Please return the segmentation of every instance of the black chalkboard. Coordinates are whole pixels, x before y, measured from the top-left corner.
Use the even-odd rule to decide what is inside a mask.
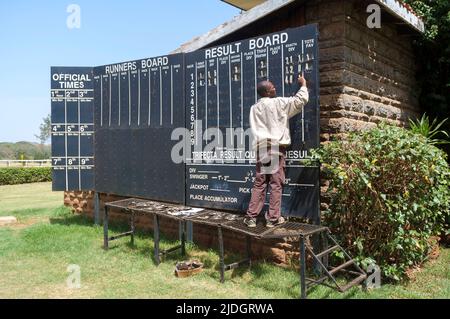
[[[92,190],[94,186],[94,161],[93,138],[94,134],[93,105],[94,96],[92,78],[92,67],[51,67],[51,124],[53,190],[57,191],[68,190]]]
[[[95,108],[95,126],[96,130],[95,149],[96,156],[95,191],[126,196],[136,196],[180,203],[184,203],[184,163],[174,163],[171,159],[171,149],[175,142],[170,140],[173,128],[184,127],[184,74],[183,55],[179,54],[113,64],[94,68]]]
[[[247,209],[255,171],[254,153],[244,132],[249,128],[249,110],[257,100],[256,83],[267,79],[273,82],[279,96],[293,96],[299,88],[295,78],[302,73],[308,81],[310,100],[301,113],[290,120],[292,144],[287,153],[286,178],[282,203],[283,215],[307,217],[317,222],[319,217],[319,166],[311,157],[311,149],[319,147],[319,94],[318,27],[314,24],[183,54],[178,54],[119,63],[92,68],[52,68],[52,132],[53,186],[55,190],[86,190],[174,202],[195,206],[239,211],[243,212]],[[180,145],[179,135],[173,133],[177,127],[187,132],[184,141],[184,162],[174,162],[171,155],[176,145]],[[221,147],[210,143],[222,136]],[[95,153],[95,175],[93,163]]]
[[[186,170],[186,200],[188,205],[241,211],[245,211],[249,203],[255,170],[254,155],[249,144],[249,140],[243,133],[249,126],[249,109],[258,99],[256,88],[257,83],[267,79],[273,82],[279,96],[292,96],[298,91],[297,76],[302,73],[308,81],[310,100],[302,112],[290,121],[292,144],[287,153],[286,183],[283,191],[282,210],[284,215],[299,216],[317,219],[319,208],[319,166],[311,161],[311,149],[319,146],[319,85],[318,62],[318,32],[317,25],[310,25],[197,51],[186,55],[185,87],[186,91],[186,124],[190,132],[190,150]],[[220,134],[224,140],[220,147],[212,147]],[[205,136],[206,129],[210,129],[210,136]]]

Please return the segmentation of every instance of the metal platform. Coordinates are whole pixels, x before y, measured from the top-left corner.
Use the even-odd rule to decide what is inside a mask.
[[[288,222],[282,224],[278,226],[273,228],[268,232],[264,234],[264,238],[275,238],[296,237],[307,237],[328,230],[328,228],[321,226],[302,223],[292,222],[288,221]]]
[[[271,231],[272,230],[271,228],[267,228],[264,223],[258,220],[257,222],[257,226],[253,228],[249,228],[248,226],[244,224],[243,219],[244,221],[244,217],[242,217],[238,220],[234,221],[228,223],[224,225],[223,226],[224,229],[227,229],[247,235],[260,239],[264,239],[265,234]]]
[[[185,206],[140,199],[131,198],[105,204],[104,233],[104,246],[107,250],[109,241],[126,236],[131,236],[131,242],[134,243],[134,237],[135,227],[134,223],[136,214],[151,214],[154,218],[154,255],[156,264],[160,264],[160,257],[179,249],[185,255],[186,230],[185,223],[189,221],[196,224],[201,224],[216,227],[218,232],[220,267],[220,281],[224,283],[225,271],[233,269],[245,264],[251,265],[251,244],[252,238],[261,239],[292,238],[298,238],[300,250],[300,292],[302,298],[306,298],[308,289],[319,284],[324,284],[327,279],[331,279],[338,291],[344,291],[364,281],[367,277],[365,273],[335,240],[327,227],[289,221],[271,228],[266,227],[265,222],[258,220],[256,227],[250,228],[243,223],[244,216],[227,212],[211,210],[197,210]],[[246,235],[246,258],[240,261],[229,264],[224,263],[224,248],[223,233],[224,229]],[[181,235],[181,244],[164,251],[159,250],[160,217],[169,218],[179,221],[182,230]],[[130,215],[130,222],[131,230],[113,237],[108,237],[108,217],[110,208],[114,208]],[[326,275],[316,280],[306,277],[306,258],[307,254],[311,255],[316,263]],[[341,265],[334,267],[328,266],[328,254],[338,250],[342,251],[347,260]],[[339,285],[333,275],[342,271],[358,276],[345,286]],[[311,235],[317,235],[322,241],[322,252],[307,246],[306,241]],[[357,271],[349,271],[345,269],[353,265]],[[328,248],[328,240],[333,242],[334,246]]]
[[[206,210],[199,213],[198,215],[186,217],[186,219],[194,223],[208,225],[213,226],[224,225],[234,221],[242,221],[242,216],[240,215],[225,212],[210,210]]]
[[[131,212],[131,209],[136,209],[138,203],[146,202],[145,200],[141,199],[129,198],[131,199],[126,199],[107,203],[104,205],[110,207],[108,208],[113,208],[121,210],[124,212]]]
[[[158,202],[154,201],[134,198],[131,198],[112,202],[105,203],[104,234],[104,248],[108,249],[110,241],[118,239],[127,236],[131,236],[131,243],[134,244],[135,224],[135,216],[144,214],[153,215],[154,231],[154,256],[156,264],[160,263],[162,257],[174,251],[180,249],[183,255],[185,254],[185,241],[186,243],[185,223],[184,219],[193,214],[183,214],[183,211],[189,210],[189,207],[174,204]],[[181,244],[166,250],[160,250],[160,216],[178,221],[182,230],[181,237]],[[108,232],[109,210],[113,208],[130,215],[130,231],[111,237],[108,236]]]

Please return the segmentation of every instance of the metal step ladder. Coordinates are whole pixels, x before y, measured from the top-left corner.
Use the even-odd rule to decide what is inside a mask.
[[[321,238],[322,245],[313,245],[316,246],[321,246],[318,250],[322,250],[319,252],[315,252],[313,247],[306,245],[306,255],[310,255],[313,259],[316,265],[315,272],[319,274],[320,278],[316,279],[310,278],[306,278],[306,283],[305,292],[302,288],[302,297],[305,298],[308,290],[317,285],[324,285],[337,290],[340,292],[344,292],[355,286],[364,282],[367,278],[366,272],[358,266],[356,262],[339,244],[335,238],[331,234],[331,232],[328,228],[319,234]],[[329,255],[334,252],[340,252],[344,255],[344,260],[342,264],[335,266],[329,266]],[[339,273],[343,273],[353,276],[346,284],[340,284],[335,277]],[[331,281],[332,285],[326,283],[327,279]],[[331,241],[332,245],[328,246]]]

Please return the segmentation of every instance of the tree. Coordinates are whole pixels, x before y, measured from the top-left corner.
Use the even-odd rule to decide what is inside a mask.
[[[441,121],[448,117],[450,110],[450,1],[446,0],[404,0],[424,20],[426,31],[422,37],[414,41],[415,49],[417,53],[417,63],[420,67],[417,78],[421,87],[420,101],[423,111],[427,113],[431,118],[436,118]],[[442,128],[448,132],[450,129],[450,122],[446,122]],[[442,146],[450,154],[449,144]]]
[[[50,138],[51,134],[51,117],[49,113],[44,119],[43,117],[43,122],[39,127],[40,133],[37,135],[34,136],[38,139],[39,139],[41,144],[45,144],[46,141]]]

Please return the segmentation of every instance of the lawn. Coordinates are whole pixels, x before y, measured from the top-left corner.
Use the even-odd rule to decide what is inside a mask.
[[[134,247],[129,245],[129,239],[124,238],[112,243],[109,251],[102,250],[102,227],[93,225],[92,221],[82,216],[74,215],[61,205],[64,195],[60,192],[51,192],[51,183],[39,183],[27,185],[0,186],[0,216],[15,215],[20,223],[7,227],[0,227],[0,298],[234,298],[297,298],[299,294],[299,284],[298,275],[295,271],[285,269],[266,263],[255,263],[249,271],[244,267],[227,274],[225,284],[219,284],[218,261],[218,254],[216,250],[203,250],[190,243],[187,250],[190,258],[198,258],[204,262],[205,270],[200,274],[187,278],[175,278],[174,273],[174,264],[183,257],[176,253],[168,257],[160,266],[156,267],[151,258],[153,251],[153,243],[151,234],[138,233]],[[439,259],[427,263],[412,282],[396,285],[383,285],[382,288],[366,292],[357,286],[346,293],[342,294],[326,287],[317,287],[309,293],[310,298],[450,298],[450,249],[442,249]],[[81,275],[81,287],[76,289],[67,287],[68,265],[79,265]],[[174,241],[162,239],[163,248],[174,245]],[[121,225],[113,225],[111,229],[113,234],[123,230]]]

